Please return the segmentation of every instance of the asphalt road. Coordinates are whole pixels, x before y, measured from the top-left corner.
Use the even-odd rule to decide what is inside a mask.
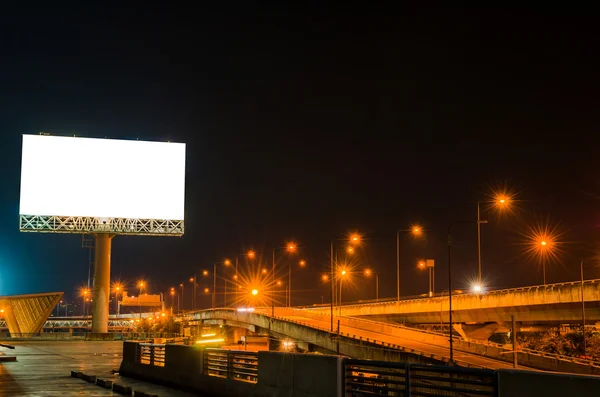
[[[334,325],[340,319],[340,332],[360,337],[398,345],[406,348],[413,349],[427,353],[449,358],[450,355],[448,343],[441,344],[432,340],[428,340],[428,334],[415,331],[407,332],[407,337],[388,335],[368,330],[369,325],[366,321],[360,328],[344,325],[345,318],[334,316]],[[491,369],[513,369],[513,365],[508,363],[491,358],[461,351],[454,349],[454,360],[459,362],[460,365],[468,364]],[[315,314],[304,314],[299,310],[291,312],[285,309],[276,311],[275,315],[299,322],[321,329],[330,330],[330,316]],[[528,367],[518,366],[517,369],[530,370],[535,370]],[[415,334],[423,340],[415,340]]]

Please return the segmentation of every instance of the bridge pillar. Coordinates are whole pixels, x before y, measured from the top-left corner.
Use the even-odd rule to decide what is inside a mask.
[[[111,243],[113,235],[107,234],[95,234],[94,278],[92,298],[93,299],[92,322],[92,333],[108,333],[109,304],[110,284],[110,270],[111,248]]]

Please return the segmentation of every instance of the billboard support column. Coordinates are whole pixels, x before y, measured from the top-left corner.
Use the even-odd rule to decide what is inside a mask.
[[[113,235],[100,233],[94,235],[95,239],[94,277],[93,292],[92,333],[104,333],[108,332],[109,303],[110,285],[110,274],[111,244]]]

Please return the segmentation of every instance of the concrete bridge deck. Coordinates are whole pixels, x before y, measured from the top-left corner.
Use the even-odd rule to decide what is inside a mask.
[[[452,299],[453,321],[459,323],[510,322],[513,314],[519,323],[533,323],[538,324],[549,323],[560,324],[569,323],[580,324],[582,320],[582,287],[580,282],[573,282],[490,291],[479,293],[455,294]],[[449,299],[447,295],[437,297],[363,304],[349,304],[336,308],[336,314],[344,316],[361,317],[366,316],[383,321],[417,324],[437,324],[449,322]],[[588,323],[600,322],[600,279],[584,281],[583,288],[586,320]],[[304,307],[307,312],[329,314],[330,306]]]

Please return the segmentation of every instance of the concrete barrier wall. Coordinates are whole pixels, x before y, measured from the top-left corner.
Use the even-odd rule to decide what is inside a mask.
[[[343,389],[342,374],[343,359],[335,356],[294,354],[264,351],[258,353],[259,359],[259,376],[258,389],[266,396],[302,396],[329,397],[340,396]]]
[[[165,367],[138,363],[137,353],[138,347],[136,342],[124,342],[123,359],[120,369],[120,375],[142,379],[151,382],[218,397],[235,397],[307,396],[326,397],[341,396],[342,384],[342,359],[336,356],[295,354],[263,351],[259,353],[258,384],[204,375],[202,371],[203,350],[195,347],[183,345],[165,345]]]

